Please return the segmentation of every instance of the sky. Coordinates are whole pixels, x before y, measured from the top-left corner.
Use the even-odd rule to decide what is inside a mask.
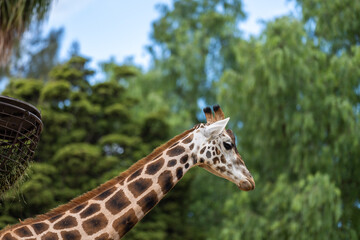
[[[117,62],[121,62],[126,58],[132,56],[135,63],[148,68],[150,58],[144,47],[150,43],[151,23],[159,17],[159,13],[155,6],[160,3],[164,4],[171,5],[172,0],[109,0],[104,1],[98,0],[59,0],[54,2],[47,21],[43,25],[44,31],[47,32],[53,28],[64,27],[65,31],[60,55],[61,59],[66,59],[69,54],[69,49],[72,42],[77,41],[80,45],[80,52],[86,56],[91,57],[92,61],[91,63],[92,67],[96,67],[99,62],[108,60],[113,56]],[[247,20],[239,25],[245,36],[256,35],[260,33],[262,28],[261,20],[271,20],[279,16],[288,14],[295,11],[295,5],[294,1],[284,0],[243,0],[244,10],[247,14]]]

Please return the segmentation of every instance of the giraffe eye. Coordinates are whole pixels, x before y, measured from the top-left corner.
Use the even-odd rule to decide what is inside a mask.
[[[230,150],[232,148],[232,144],[226,143],[228,142],[223,142],[223,144],[226,150]]]

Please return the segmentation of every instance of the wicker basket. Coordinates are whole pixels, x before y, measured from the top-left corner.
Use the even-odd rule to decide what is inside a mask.
[[[0,96],[0,196],[12,186],[23,174],[28,166],[34,155],[35,150],[39,141],[39,137],[43,127],[40,112],[33,106],[25,102],[12,98],[4,96]]]

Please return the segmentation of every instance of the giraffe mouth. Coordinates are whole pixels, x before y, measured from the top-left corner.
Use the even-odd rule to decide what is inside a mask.
[[[219,177],[224,178],[236,184],[240,190],[247,191],[254,190],[255,188],[255,182],[253,178],[251,177],[247,177],[246,180],[243,180],[238,184],[233,180],[227,176],[223,175],[221,175],[217,172],[206,165],[204,164],[200,164],[199,166],[203,168],[213,174]]]
[[[253,179],[254,178],[247,178],[247,180],[243,181],[242,180],[238,186],[239,189],[244,191],[248,191],[256,189],[255,188],[255,183]]]

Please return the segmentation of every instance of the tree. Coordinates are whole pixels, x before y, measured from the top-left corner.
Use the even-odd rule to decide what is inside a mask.
[[[252,205],[253,203],[249,194],[242,194],[234,195],[226,200],[223,209],[225,213],[220,235],[221,239],[299,239],[346,239],[350,236],[343,235],[337,228],[338,223],[341,215],[341,209],[340,190],[331,181],[329,176],[318,173],[314,175],[309,175],[305,178],[299,181],[291,183],[285,174],[280,174],[275,183],[265,183],[264,189],[261,203],[256,212]]]
[[[329,55],[316,46],[313,39],[308,37],[302,23],[294,18],[284,17],[268,23],[260,38],[242,42],[233,49],[238,53],[237,68],[226,71],[222,77],[219,86],[222,90],[219,99],[238,121],[233,127],[240,137],[238,141],[251,169],[256,169],[262,182],[275,185],[279,175],[285,174],[288,184],[297,184],[313,175],[320,173],[330,180],[341,192],[342,215],[333,208],[333,219],[331,231],[335,231],[331,237],[348,235],[355,237],[355,232],[359,233],[359,209],[357,205],[359,190],[353,186],[360,184],[356,176],[360,166],[356,161],[360,156],[358,145],[360,139],[355,129],[359,128],[359,112],[357,108],[360,99],[358,91],[360,72],[357,68],[360,58],[358,47],[353,47],[351,52],[338,55]],[[293,222],[286,218],[286,214],[278,212],[287,227],[291,228]],[[269,196],[269,192],[262,188],[261,196]],[[299,198],[305,198],[304,193],[299,192]],[[270,232],[267,236],[276,236],[276,232]],[[303,213],[310,210],[303,206]],[[309,225],[304,231],[311,232]],[[283,233],[283,236],[296,236]],[[254,202],[263,200],[259,199],[251,200]],[[330,231],[328,226],[324,234]],[[319,198],[313,201],[323,201]],[[319,221],[314,217],[313,222]],[[252,209],[259,211],[258,207]],[[266,209],[263,214],[267,215]]]
[[[181,109],[187,109],[194,122],[197,121],[196,116],[198,109],[197,103],[200,101],[213,102],[216,92],[213,87],[213,83],[221,76],[221,72],[227,67],[228,61],[231,56],[229,48],[234,41],[240,34],[237,24],[246,17],[242,9],[242,3],[238,0],[217,0],[201,1],[187,0],[185,1],[174,1],[174,5],[172,9],[163,4],[158,6],[161,13],[161,17],[153,23],[153,30],[151,35],[153,43],[149,47],[149,51],[153,57],[154,68],[159,70],[161,75],[156,86],[161,86],[165,91],[165,97],[170,100],[173,107],[173,111],[177,112]]]
[[[155,114],[156,108],[138,115],[139,109],[147,110],[144,106],[138,107],[139,101],[136,96],[131,94],[127,82],[134,78],[136,72],[137,80],[141,78],[140,72],[134,66],[118,65],[110,62],[105,69],[106,80],[93,84],[89,84],[89,77],[95,72],[87,67],[89,59],[79,56],[73,56],[69,61],[55,66],[48,75],[49,81],[45,82],[33,79],[12,79],[3,93],[23,100],[30,101],[41,110],[45,127],[41,139],[34,162],[28,172],[28,178],[18,188],[24,201],[18,199],[17,191],[9,192],[0,201],[0,210],[3,214],[0,218],[0,227],[17,222],[18,217],[22,219],[35,216],[68,201],[85,192],[118,175],[138,160],[150,153],[152,149],[169,139],[169,129],[166,116]],[[168,199],[161,203],[161,207],[147,215],[140,225],[127,235],[126,239],[149,239],[180,239],[186,229],[178,227],[187,215],[182,210],[185,205],[186,191],[188,191],[190,181],[184,180]],[[179,218],[174,218],[174,212]]]
[[[16,41],[20,39],[25,30],[29,28],[29,27],[33,21],[40,22],[45,19],[50,9],[52,1],[50,0],[36,0],[32,1],[20,0],[13,1],[1,0],[0,3],[0,46],[0,65],[5,65],[11,54],[11,50]]]
[[[53,68],[50,73],[48,82],[34,79],[12,79],[3,94],[30,102],[41,110],[44,125],[44,129],[35,159],[27,178],[18,188],[24,201],[19,201],[15,204],[10,204],[17,196],[16,192],[8,192],[0,202],[0,207],[2,214],[0,221],[2,227],[7,224],[16,222],[18,218],[33,217],[71,199],[76,196],[94,188],[127,168],[133,163],[150,152],[154,144],[151,138],[145,138],[141,137],[144,126],[149,133],[157,133],[149,121],[162,128],[161,135],[156,136],[157,141],[163,141],[168,138],[166,121],[161,118],[138,118],[129,110],[134,106],[134,102],[129,100],[126,94],[127,89],[116,81],[103,81],[93,85],[89,84],[89,77],[95,72],[87,67],[88,59],[80,56],[74,56],[68,61]],[[122,74],[120,78],[126,78],[127,74]]]
[[[329,49],[331,53],[337,53],[344,50],[348,52],[351,52],[352,47],[360,44],[360,35],[359,31],[360,27],[360,2],[358,1],[347,0],[343,1],[331,1],[309,0],[296,0],[299,6],[301,6],[303,20],[309,27],[310,36],[318,40],[320,44],[325,50]]]
[[[114,176],[173,135],[197,122],[198,105],[218,101],[231,120],[228,125],[235,133],[239,151],[255,178],[257,187],[253,192],[239,192],[235,185],[199,169],[192,169],[165,199],[124,238],[130,239],[357,239],[360,234],[359,181],[360,163],[359,133],[360,77],[360,52],[357,29],[358,1],[349,2],[306,0],[297,1],[302,8],[303,19],[285,16],[266,23],[260,36],[244,40],[236,24],[245,17],[240,1],[211,0],[197,1],[174,1],[173,8],[160,5],[161,16],[153,23],[152,40],[149,50],[153,58],[153,64],[148,72],[128,61],[119,64],[112,60],[102,64],[105,80],[90,84],[89,80],[94,72],[86,66],[89,60],[80,56],[75,45],[72,59],[53,68],[45,82],[34,79],[12,79],[4,93],[33,103],[42,110],[45,127],[31,177],[19,188],[28,204],[25,208],[14,193],[9,193],[1,203],[0,225],[15,222],[18,216],[26,217],[48,209]]]

